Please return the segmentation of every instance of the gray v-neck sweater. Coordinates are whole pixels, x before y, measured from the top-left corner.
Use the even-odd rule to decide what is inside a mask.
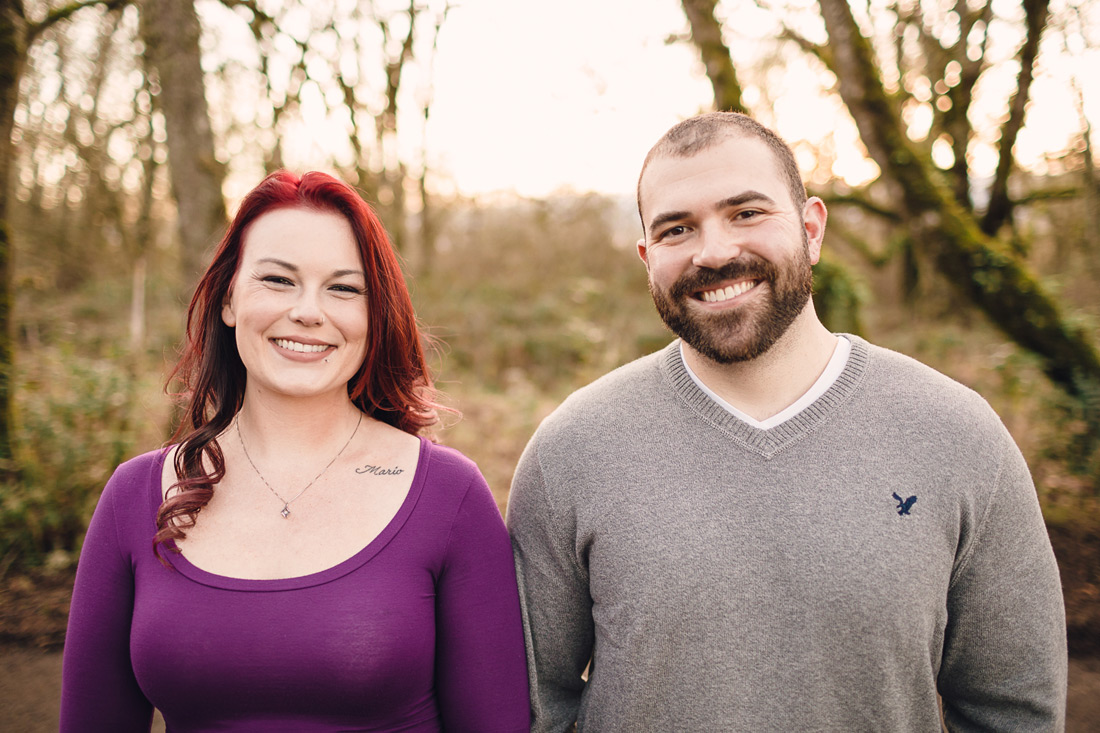
[[[941,729],[936,693],[943,695],[945,720],[951,730],[1061,730],[1064,715],[1066,672],[1065,620],[1058,573],[1027,466],[999,419],[979,395],[912,359],[849,336],[853,345],[847,366],[830,389],[797,416],[766,431],[740,421],[701,391],[684,368],[677,344],[622,367],[572,395],[537,429],[516,470],[508,511],[527,629],[535,731],[589,730],[597,733],[660,731],[935,731]]]

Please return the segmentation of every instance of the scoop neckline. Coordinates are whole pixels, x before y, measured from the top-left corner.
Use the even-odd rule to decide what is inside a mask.
[[[337,579],[357,569],[372,559],[396,536],[411,514],[421,495],[427,473],[431,442],[419,435],[420,445],[414,477],[407,494],[397,512],[379,533],[361,549],[350,557],[330,567],[304,575],[273,579],[250,579],[223,575],[204,570],[195,565],[177,550],[173,541],[163,554],[173,568],[186,578],[202,585],[229,590],[267,592],[284,591],[321,585]],[[170,447],[161,451],[153,467],[154,474],[152,512],[154,524],[161,501],[161,483],[159,479]]]

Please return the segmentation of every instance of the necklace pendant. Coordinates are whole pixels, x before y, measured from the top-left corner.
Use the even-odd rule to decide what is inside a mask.
[[[314,479],[288,501],[284,501],[284,506],[280,513],[284,519],[288,519],[290,514],[289,503],[295,500],[307,491],[336,461],[342,455],[354,438],[363,420],[363,412],[359,411],[358,421],[347,441],[337,454],[329,462],[321,472],[316,475]],[[279,493],[269,483],[252,460],[249,454],[240,430],[240,413],[238,412],[234,422],[242,450],[246,459],[262,482],[277,499],[283,500]]]

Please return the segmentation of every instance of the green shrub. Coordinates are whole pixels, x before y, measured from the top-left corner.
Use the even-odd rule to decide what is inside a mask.
[[[0,488],[0,576],[10,568],[19,569],[39,565],[48,558],[58,564],[75,557],[101,489],[116,465],[128,455],[133,445],[132,419],[137,381],[129,374],[123,358],[96,360],[78,356],[70,349],[44,347],[22,357],[16,379],[17,441],[17,477]]]

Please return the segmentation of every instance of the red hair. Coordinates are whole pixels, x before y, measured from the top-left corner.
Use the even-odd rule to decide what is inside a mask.
[[[241,261],[244,236],[250,224],[262,215],[278,208],[299,207],[338,213],[349,222],[365,269],[369,331],[364,362],[348,383],[349,398],[367,415],[414,435],[437,421],[435,395],[424,353],[425,336],[418,326],[403,273],[383,226],[372,210],[353,188],[328,174],[313,172],[298,176],[282,170],[268,176],[244,198],[198,285],[188,309],[185,343],[180,359],[169,378],[181,381],[185,416],[174,437],[183,436],[175,456],[175,469],[179,479],[158,512],[154,547],[183,538],[225,474],[224,456],[216,439],[228,426],[242,405],[247,373],[238,353],[233,330],[222,322],[222,309]]]

